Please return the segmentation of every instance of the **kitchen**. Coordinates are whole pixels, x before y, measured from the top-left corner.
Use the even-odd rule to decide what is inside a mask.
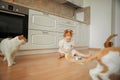
[[[86,53],[88,53],[88,49],[93,50],[97,50],[104,47],[103,46],[103,45],[106,39],[111,33],[115,33],[118,34],[118,38],[117,36],[113,41],[115,45],[116,46],[120,47],[120,42],[119,44],[120,39],[119,34],[120,27],[118,25],[120,24],[119,21],[118,17],[120,17],[119,14],[119,8],[120,4],[119,0],[114,0],[116,1],[110,0],[104,0],[106,1],[98,0],[91,0],[93,1],[87,0],[39,0],[1,0],[6,2],[10,3],[9,4],[21,6],[29,9],[28,14],[28,32],[27,41],[28,41],[25,45],[21,46],[20,51],[18,51],[18,63],[15,65],[19,64],[19,60],[22,60],[24,63],[25,57],[25,56],[29,55],[25,58],[32,58],[30,55],[33,55],[35,59],[35,55],[39,55],[38,56],[42,55],[42,58],[46,58],[43,56],[53,57],[54,60],[55,54],[51,54],[51,55],[48,53],[53,53],[57,52],[58,48],[58,42],[63,38],[63,34],[64,30],[69,29],[73,30],[73,39],[75,42],[75,48]],[[28,76],[31,75],[33,76],[32,72],[33,70],[29,71],[27,72],[29,72]],[[79,77],[75,78],[74,76],[71,80],[76,79],[81,77]],[[89,76],[87,79],[86,77],[85,80],[91,80]],[[53,80],[56,79],[61,79],[58,77],[56,78],[52,78]],[[48,79],[43,76],[41,79]],[[88,65],[93,67],[95,66],[91,64],[90,64]],[[31,77],[33,78],[30,80],[37,79],[37,78]],[[69,76],[67,76],[66,79],[70,79]],[[78,64],[75,68],[79,68]],[[84,76],[88,76],[85,72]],[[11,77],[10,77],[11,80],[15,79]],[[113,78],[117,79],[114,75]],[[39,75],[38,77],[37,75],[38,79],[40,79]],[[26,80],[30,78],[27,78],[27,79],[22,78]],[[23,60],[21,59],[22,57],[23,55]],[[76,70],[78,69],[75,69],[76,73],[77,72]],[[6,78],[1,79],[5,80]],[[5,63],[3,66],[5,67]],[[48,76],[48,78],[50,77],[52,76]],[[48,64],[50,63],[45,62]],[[63,64],[66,63],[65,61]],[[83,69],[83,66],[82,68],[79,69]],[[8,75],[10,74],[5,73]],[[31,65],[33,64],[28,64]]]

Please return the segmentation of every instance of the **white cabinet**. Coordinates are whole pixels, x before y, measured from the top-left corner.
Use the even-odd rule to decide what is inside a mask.
[[[64,37],[63,38],[63,33],[57,33],[57,49],[59,46],[59,41],[63,39]]]
[[[29,16],[30,20],[29,18],[30,25],[29,29],[32,29],[43,30],[56,31],[56,21],[55,16],[48,14],[36,11],[32,10],[30,10],[29,13],[30,18]]]
[[[57,28],[58,36],[57,34],[58,38],[57,40],[58,40],[57,42],[59,42],[59,40],[60,40],[63,39],[64,30],[69,29],[73,30],[73,38],[72,38],[75,43],[75,47],[77,47],[77,42],[78,44],[77,39],[77,29],[78,25],[77,27],[76,23],[79,23],[68,19],[63,19],[65,18],[58,17],[58,20],[57,18],[56,23]],[[57,44],[57,46],[58,46],[58,45]]]
[[[28,43],[27,41],[24,45],[20,46],[20,50],[24,50],[28,49]]]
[[[64,30],[68,29],[73,30],[73,33],[76,33],[76,27],[74,26],[68,26],[61,24],[63,25],[57,25],[58,28],[57,29],[58,32],[64,32]]]
[[[80,0],[81,2],[80,5],[82,7],[90,7],[92,0]],[[75,1],[79,1],[79,0],[75,0]],[[76,2],[76,3],[77,3],[78,2]]]
[[[29,37],[28,48],[31,49],[39,49],[52,48],[56,48],[57,42],[57,37],[56,32],[44,31],[38,30],[40,31],[34,30],[29,30]]]
[[[90,29],[89,25],[88,25],[81,23],[80,22],[78,29],[79,27],[78,31],[79,29],[78,33],[77,37],[78,35],[77,41],[78,39],[77,43],[78,41],[78,46],[89,46],[89,36],[90,34],[89,29]]]
[[[87,8],[77,9],[76,12],[75,16],[76,20],[77,20],[88,25],[90,25],[90,7],[85,7]]]
[[[57,31],[60,32],[64,32],[64,30],[69,29],[73,30],[74,34],[76,31],[76,26],[75,21],[73,21],[71,20],[58,17],[58,19],[56,21]]]
[[[36,11],[32,10],[30,10],[29,15],[29,29],[28,33],[29,31],[28,38],[28,43],[22,47],[20,48],[23,49],[47,49],[58,48],[58,44],[59,40],[63,39],[64,30],[66,29],[70,29],[73,30],[73,37],[72,39],[74,40],[76,48],[78,45],[79,47],[78,40],[79,42],[78,37],[78,30],[79,32],[78,27],[79,27],[78,24],[75,23],[79,23],[68,19],[67,19],[51,15]]]
[[[59,17],[58,18],[56,21],[56,24],[59,25],[63,24],[67,26],[75,26],[75,21],[74,21],[67,19]]]
[[[92,1],[93,0],[66,0],[78,6],[83,7],[89,7]]]

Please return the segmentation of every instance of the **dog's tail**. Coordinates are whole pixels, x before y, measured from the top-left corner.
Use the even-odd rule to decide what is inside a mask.
[[[105,48],[110,47],[114,46],[113,45],[113,43],[109,41],[114,37],[118,35],[116,34],[111,34],[107,39],[104,44],[104,46]]]

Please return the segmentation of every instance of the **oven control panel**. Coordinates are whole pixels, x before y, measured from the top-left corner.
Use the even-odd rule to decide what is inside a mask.
[[[16,12],[20,13],[27,14],[29,13],[29,9],[25,7],[14,4],[7,2],[2,1],[0,0],[0,9],[9,11]]]

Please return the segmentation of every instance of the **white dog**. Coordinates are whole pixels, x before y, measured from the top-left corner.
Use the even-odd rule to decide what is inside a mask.
[[[3,39],[1,42],[0,47],[1,51],[4,56],[4,61],[7,60],[8,64],[9,67],[13,65],[14,63],[15,65],[14,59],[16,55],[16,52],[22,44],[24,44],[26,41],[25,37],[22,35],[18,36],[16,36],[16,37],[11,39],[9,38]]]
[[[92,79],[93,80],[101,80],[97,77],[99,76],[102,80],[110,80],[110,78],[109,78],[111,74],[120,74],[120,46],[119,48],[115,47],[111,47],[109,48],[105,48],[96,53],[92,56],[87,59],[83,60],[82,62],[84,63],[89,61],[96,60],[97,61],[97,65],[96,68],[90,70],[89,73]]]

